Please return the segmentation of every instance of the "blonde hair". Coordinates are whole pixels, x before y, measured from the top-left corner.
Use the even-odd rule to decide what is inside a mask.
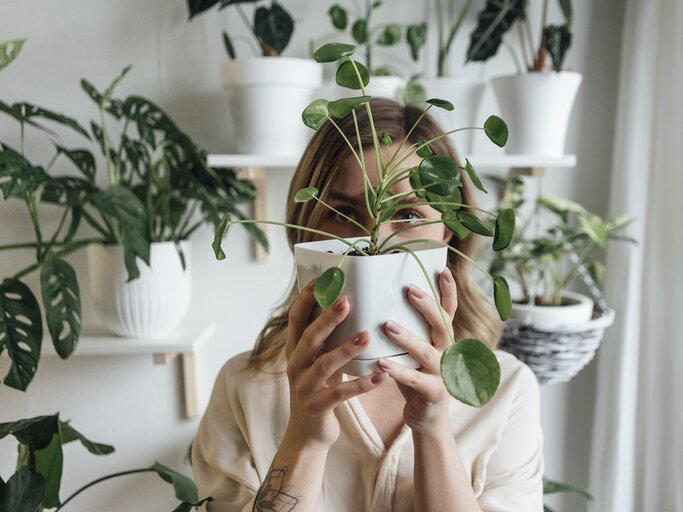
[[[305,150],[293,176],[288,194],[286,223],[307,226],[317,226],[325,209],[316,201],[295,204],[292,196],[303,187],[316,187],[320,192],[320,197],[325,199],[339,169],[351,152],[343,138],[331,122],[325,122],[316,132]],[[450,251],[447,264],[453,274],[457,284],[458,306],[453,325],[456,340],[471,337],[479,339],[491,348],[495,347],[500,337],[501,325],[494,307],[472,280],[470,275],[472,265],[465,259]],[[285,300],[279,305],[260,333],[248,361],[248,368],[259,370],[278,358],[286,342],[288,318],[288,312],[299,294],[295,283]],[[422,112],[420,108],[404,106],[392,100],[376,98],[371,100],[370,105],[377,133],[386,132],[393,141],[402,141]],[[426,115],[413,131],[408,142],[412,144],[420,140],[429,140],[444,132],[430,115]],[[365,107],[361,106],[356,111],[363,150],[373,149],[370,124]],[[454,235],[448,243],[470,257],[475,251],[478,237],[473,234],[463,242]],[[432,151],[436,154],[449,156],[457,161],[457,156],[446,136],[430,144]],[[287,236],[290,249],[297,243],[312,241],[314,234],[288,227]],[[336,123],[349,141],[357,142],[352,115],[348,115]],[[462,203],[474,206],[472,187],[467,177],[462,175]]]

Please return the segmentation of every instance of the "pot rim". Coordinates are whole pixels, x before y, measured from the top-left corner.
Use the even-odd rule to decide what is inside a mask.
[[[340,241],[336,239],[326,239],[322,240],[316,240],[308,242],[301,242],[294,245],[295,251],[311,253],[322,254],[332,257],[342,257],[343,253],[328,253],[328,249],[321,249],[316,247],[319,245],[327,245],[334,243],[344,247],[348,247]],[[447,248],[436,241],[423,242],[410,249],[416,252],[423,252],[442,249],[447,251]],[[349,255],[346,257],[359,259],[372,258],[377,258],[406,255],[404,256],[410,256],[408,252],[400,251],[400,254],[390,253],[378,255],[362,256],[357,256]],[[392,238],[392,242],[390,248],[402,242],[411,240],[396,236]],[[343,238],[351,243],[360,240],[370,240],[368,236]],[[382,241],[388,237],[380,237],[378,241]]]
[[[577,302],[572,304],[555,306],[541,305],[517,302],[513,300],[512,307],[519,310],[540,310],[544,311],[557,310],[564,310],[584,307],[589,303],[594,305],[594,301],[590,296],[567,290],[562,291],[562,297],[576,300]]]

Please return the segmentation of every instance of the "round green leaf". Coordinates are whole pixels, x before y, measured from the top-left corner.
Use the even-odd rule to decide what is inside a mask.
[[[476,216],[468,212],[463,211],[459,211],[456,215],[458,220],[465,226],[473,232],[483,236],[493,236],[493,231],[490,227],[486,225]]]
[[[344,98],[330,102],[327,107],[329,114],[337,118],[343,118],[354,110],[359,106],[370,101],[371,97],[369,96],[360,96],[354,97]]]
[[[345,30],[347,26],[348,22],[348,18],[346,10],[338,4],[334,4],[328,11],[330,17],[333,25],[336,29],[341,30]]]
[[[305,125],[312,129],[317,130],[329,117],[328,107],[329,103],[328,100],[322,99],[317,99],[307,106],[302,113],[302,119]]]
[[[339,267],[330,267],[320,277],[316,283],[314,289],[314,297],[321,308],[326,309],[333,305],[340,297],[343,291],[345,284],[345,274]]]
[[[335,62],[344,57],[352,55],[356,51],[356,46],[342,43],[328,43],[316,50],[313,55],[314,60],[319,63]]]
[[[414,166],[409,173],[409,182],[411,189],[415,192],[416,196],[422,199],[426,199],[426,193],[422,185],[419,174],[419,168]]]
[[[454,107],[452,103],[448,101],[441,99],[435,98],[431,98],[426,101],[426,103],[430,104],[439,108],[441,108],[445,110],[450,111],[454,110]]]
[[[495,227],[493,247],[494,251],[499,251],[508,247],[513,237],[515,226],[515,218],[514,209],[509,208],[502,211],[498,216],[496,220]]]
[[[489,139],[495,144],[500,147],[504,147],[508,138],[508,130],[504,121],[500,118],[496,116],[491,116],[484,122],[484,130]]]
[[[358,44],[362,44],[366,42],[368,38],[367,21],[364,19],[360,19],[353,23],[352,30],[352,35],[354,39]]]
[[[336,83],[341,86],[356,90],[362,89],[360,83],[352,62],[348,60],[340,64],[336,74]],[[354,61],[361,79],[363,87],[367,86],[370,78],[368,70],[360,62]]]
[[[434,154],[430,147],[426,142],[422,140],[418,140],[416,144],[416,154],[422,158],[426,158]]]
[[[294,199],[294,203],[303,203],[307,202],[317,196],[319,192],[317,188],[313,187],[307,187],[302,189],[301,189],[295,194]]]
[[[400,25],[396,24],[390,24],[385,26],[384,31],[382,32],[377,40],[377,44],[385,46],[389,46],[394,45],[400,41],[401,35],[401,29]]]
[[[458,166],[453,159],[444,155],[432,155],[422,160],[419,167],[420,181],[427,191],[442,196],[448,196],[454,189],[460,185]]]
[[[442,213],[441,219],[449,230],[457,236],[459,240],[464,240],[470,236],[471,231],[462,224],[457,218],[457,212],[452,210]]]
[[[511,311],[511,307],[512,303],[510,294],[509,285],[503,276],[494,276],[494,296],[495,304],[501,320],[504,321],[508,319]]]
[[[434,209],[440,212],[446,212],[460,209],[462,201],[461,188],[455,187],[448,196],[441,196],[428,191],[426,194],[426,199]],[[448,204],[438,204],[440,203],[450,203]]]
[[[441,372],[444,383],[449,393],[458,400],[468,405],[476,407],[483,407],[494,395],[500,382],[500,366],[494,353],[484,344],[480,341],[472,338],[468,338],[459,342],[445,350],[441,358]]]
[[[467,158],[465,168],[464,168],[470,179],[475,187],[487,194],[487,191],[481,182],[476,172],[471,164]]]

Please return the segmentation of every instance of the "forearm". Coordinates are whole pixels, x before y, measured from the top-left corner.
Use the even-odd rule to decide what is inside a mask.
[[[307,447],[286,435],[276,454],[264,481],[258,491],[253,510],[257,512],[306,512],[318,510],[326,459],[328,451],[324,449]]]
[[[413,432],[414,450],[414,511],[419,512],[481,512],[454,438],[447,424],[444,424],[430,433],[419,433]]]

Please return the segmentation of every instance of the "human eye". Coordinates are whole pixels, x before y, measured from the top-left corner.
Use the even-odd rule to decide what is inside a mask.
[[[424,219],[424,215],[416,209],[410,208],[404,208],[406,209],[401,209],[396,212],[393,217],[396,220],[400,220],[405,221],[408,223],[412,223]]]
[[[351,219],[358,222],[358,217],[357,212],[353,208],[345,206],[338,206],[331,210],[329,212],[330,217],[334,220],[341,223],[348,223]]]

